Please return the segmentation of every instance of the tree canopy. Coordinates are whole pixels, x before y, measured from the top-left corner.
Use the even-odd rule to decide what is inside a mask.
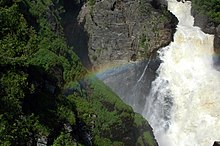
[[[219,23],[220,23],[220,1],[218,0],[192,0],[193,4],[193,6],[197,12],[198,12],[205,15],[209,16],[214,22]]]
[[[112,91],[96,78],[92,76],[87,76],[88,71],[84,68],[76,55],[68,45],[66,44],[62,28],[60,14],[64,12],[61,4],[63,0],[31,0],[0,0],[0,145],[6,146],[25,145],[35,145],[38,143],[57,146],[60,145],[64,146],[77,145],[126,145],[138,143],[152,143],[153,137],[144,135],[143,128],[146,131],[150,129],[148,123],[141,117],[137,117],[129,106],[125,105]],[[130,135],[134,132],[137,135]],[[129,141],[127,137],[132,137]]]

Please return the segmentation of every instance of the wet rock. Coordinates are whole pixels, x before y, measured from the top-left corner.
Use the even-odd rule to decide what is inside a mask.
[[[72,128],[71,124],[69,123],[64,123],[64,129],[69,133],[73,131]]]
[[[38,138],[37,142],[37,146],[47,146],[47,137],[45,136],[41,136],[43,137]]]
[[[220,54],[220,24],[216,27],[215,32],[214,45],[215,52],[218,54]]]
[[[194,26],[196,26],[200,27],[202,31],[208,34],[210,34],[214,35],[214,49],[215,53],[219,54],[220,52],[220,24],[216,24],[218,23],[212,21],[208,16],[203,15],[196,12],[192,6],[192,15],[193,15],[195,19]]]
[[[196,11],[194,11],[193,7],[192,10],[192,15],[193,15],[195,19],[194,26],[196,26],[200,27],[203,32],[210,34],[214,34],[215,32],[215,24],[205,15],[196,13]]]
[[[214,142],[213,146],[220,146],[220,142],[216,142],[218,141]]]
[[[195,20],[194,25],[200,27],[203,31],[205,29],[208,22],[208,17],[200,14],[195,14],[197,13],[192,10],[192,13],[195,19],[193,20]]]

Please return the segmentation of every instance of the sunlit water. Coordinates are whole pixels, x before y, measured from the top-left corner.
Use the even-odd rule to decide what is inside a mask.
[[[152,84],[153,87],[150,94],[147,98],[145,108],[143,114],[153,127],[156,138],[160,146],[212,146],[215,140],[220,140],[220,73],[213,68],[213,35],[204,34],[198,27],[193,27],[194,19],[190,14],[191,2],[186,2],[184,3],[173,0],[168,0],[168,9],[178,18],[179,22],[176,32],[174,36],[174,41],[168,46],[160,50],[160,57],[163,62],[158,69],[159,76]]]

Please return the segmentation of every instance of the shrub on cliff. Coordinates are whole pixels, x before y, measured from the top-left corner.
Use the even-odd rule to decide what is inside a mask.
[[[194,7],[197,12],[208,16],[214,21],[218,23],[220,23],[220,1],[218,0],[192,0],[193,7]]]

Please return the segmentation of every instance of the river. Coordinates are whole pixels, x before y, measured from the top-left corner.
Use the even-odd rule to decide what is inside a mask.
[[[178,2],[175,0],[168,0],[168,8],[179,20],[176,33],[174,35],[174,41],[170,43],[170,45],[160,50],[159,52],[162,62],[157,72],[159,75],[152,83],[152,88],[149,95],[146,98],[145,108],[142,114],[149,122],[153,128],[157,140],[160,146],[212,146],[215,140],[220,140],[220,73],[213,67],[213,58],[214,54],[213,43],[214,36],[203,33],[198,27],[193,26],[194,22],[194,19],[191,15],[191,2]]]

